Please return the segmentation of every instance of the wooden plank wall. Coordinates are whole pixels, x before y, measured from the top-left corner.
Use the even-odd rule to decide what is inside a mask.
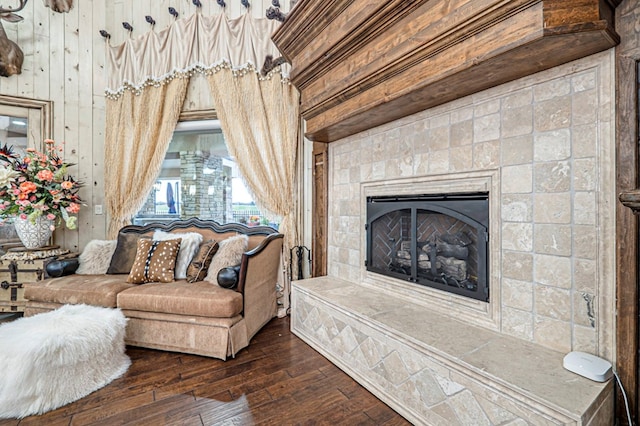
[[[8,78],[0,78],[0,94],[53,101],[53,139],[65,143],[65,159],[78,164],[71,173],[87,184],[81,194],[87,205],[80,211],[78,231],[55,231],[55,243],[72,250],[80,250],[92,239],[103,239],[106,234],[106,216],[94,214],[94,205],[104,205],[103,160],[105,125],[105,102],[104,91],[106,80],[105,40],[98,33],[103,28],[111,34],[111,45],[121,44],[127,37],[138,37],[152,28],[144,19],[149,14],[156,20],[155,31],[162,31],[175,20],[168,12],[168,7],[174,7],[183,19],[197,11],[191,0],[75,0],[74,8],[68,13],[56,13],[45,7],[41,0],[30,0],[20,14],[25,20],[17,24],[2,21],[8,37],[20,46],[25,55],[22,74]],[[213,0],[202,0],[202,13],[206,15],[225,13],[232,18],[247,12],[239,0],[226,0],[227,6],[224,10]],[[190,89],[190,97],[185,104],[191,109],[200,109],[210,101],[202,78],[196,88]],[[251,6],[248,13],[263,17],[272,0],[250,0]],[[131,34],[121,26],[125,20],[135,28]],[[290,0],[281,0],[283,12],[289,10]],[[6,0],[2,6],[17,6],[17,0]]]

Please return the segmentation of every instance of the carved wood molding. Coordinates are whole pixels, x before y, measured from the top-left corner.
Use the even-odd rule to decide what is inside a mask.
[[[301,108],[303,117],[307,120],[307,137],[316,141],[329,142],[463,96],[604,50],[616,45],[619,39],[613,28],[613,12],[619,0],[417,0],[411,1],[389,0],[335,0],[324,2],[302,0],[272,38],[292,65],[291,80],[301,92]]]

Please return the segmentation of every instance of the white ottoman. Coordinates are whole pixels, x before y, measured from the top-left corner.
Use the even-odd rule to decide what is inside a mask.
[[[0,325],[0,418],[20,418],[49,411],[79,399],[104,386],[125,373],[130,365],[130,359],[125,355],[124,334],[127,320],[120,310],[82,305],[66,305],[56,310]]]

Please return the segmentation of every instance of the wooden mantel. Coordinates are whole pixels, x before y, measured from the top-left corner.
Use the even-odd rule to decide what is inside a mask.
[[[306,121],[308,139],[321,142],[330,142],[464,96],[613,47],[620,41],[614,30],[614,11],[622,0],[301,0],[273,36],[274,42],[292,65],[291,81],[301,92],[302,114]]]

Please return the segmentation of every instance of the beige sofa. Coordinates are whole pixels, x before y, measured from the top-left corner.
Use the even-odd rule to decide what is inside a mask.
[[[249,236],[248,250],[242,256],[237,287],[231,290],[205,281],[191,283],[181,280],[165,283],[152,283],[140,285],[127,283],[127,275],[71,275],[25,284],[26,316],[55,309],[65,304],[86,304],[121,309],[128,319],[125,342],[129,345],[208,356],[223,359],[232,356],[248,345],[251,338],[277,314],[276,292],[282,248],[283,236],[268,226],[250,227],[239,224],[220,225],[216,222],[190,219],[164,225],[128,226],[121,229],[120,234],[135,234],[149,237],[158,229],[173,233],[196,232],[201,233],[205,241],[213,239],[217,241],[239,234],[245,234]]]

